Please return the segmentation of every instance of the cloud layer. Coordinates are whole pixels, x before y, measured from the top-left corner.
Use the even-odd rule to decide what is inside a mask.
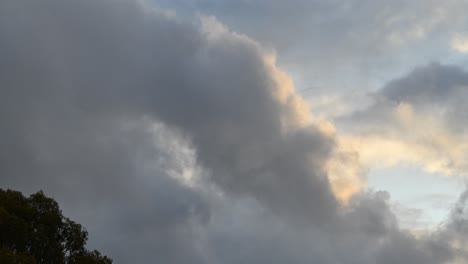
[[[277,0],[254,0],[246,1],[212,0],[182,0],[176,1],[152,0],[157,3],[176,10],[182,10],[186,13],[204,13],[214,15],[236,30],[275,47],[279,52],[280,63],[294,73],[295,80],[299,80],[299,89],[307,89],[307,95],[320,95],[324,96],[339,95],[342,91],[350,92],[375,89],[385,81],[405,72],[416,65],[440,60],[446,62],[451,60],[460,61],[452,54],[462,50],[467,21],[463,11],[468,7],[466,0],[446,0],[442,6],[439,1],[429,0],[396,0],[384,3],[368,0],[336,0],[326,1],[314,0],[310,1],[298,0],[285,1]],[[311,100],[317,99],[312,96]]]
[[[138,1],[85,0],[81,1],[46,0],[39,2],[28,0],[8,0],[0,2],[0,129],[0,178],[2,186],[32,192],[42,188],[63,204],[66,213],[89,228],[92,242],[119,263],[319,263],[425,263],[442,263],[467,257],[459,238],[452,235],[452,224],[435,234],[419,237],[400,229],[388,205],[388,193],[361,193],[351,198],[345,207],[334,197],[340,188],[333,182],[340,179],[337,159],[352,165],[357,162],[352,153],[340,150],[333,129],[325,122],[314,122],[303,100],[295,94],[293,84],[288,75],[276,66],[275,55],[250,38],[229,30],[213,17],[205,17],[194,23],[182,22],[175,16]],[[455,215],[457,231],[466,232],[466,220]]]
[[[468,147],[465,143],[467,138],[467,108],[464,102],[468,97],[468,73],[458,67],[433,63],[416,69],[403,78],[395,79],[378,92],[372,95],[374,102],[370,107],[339,120],[350,134],[342,140],[358,149],[363,162],[368,166],[389,166],[401,163],[410,163],[420,165],[429,172],[466,177],[468,166],[466,159],[468,155]]]

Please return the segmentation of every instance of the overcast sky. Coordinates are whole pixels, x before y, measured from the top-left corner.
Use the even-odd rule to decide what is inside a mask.
[[[468,174],[468,57],[468,22],[465,13],[468,1],[455,0],[443,1],[297,0],[293,1],[261,0],[76,0],[2,0],[0,8],[0,188],[12,188],[28,194],[42,189],[60,203],[65,215],[84,225],[90,233],[90,245],[113,258],[115,263],[236,264],[240,263],[395,264],[459,264],[468,262],[468,217],[465,184]]]

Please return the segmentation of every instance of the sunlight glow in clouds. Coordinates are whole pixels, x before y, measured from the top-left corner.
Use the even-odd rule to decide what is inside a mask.
[[[392,169],[407,164],[447,178],[465,178],[468,165],[467,125],[468,73],[460,67],[435,63],[414,67],[421,61],[391,60],[403,50],[415,50],[426,41],[438,47],[437,32],[446,32],[451,19],[461,20],[457,1],[448,1],[442,9],[436,1],[395,1],[384,6],[377,1],[188,1],[171,1],[171,11],[153,8],[153,2],[134,0],[88,0],[74,1],[52,0],[6,0],[0,3],[0,89],[5,96],[0,97],[0,173],[2,188],[9,187],[28,192],[44,189],[58,200],[68,214],[89,228],[92,244],[120,263],[229,264],[297,263],[344,264],[443,264],[467,261],[468,225],[465,212],[467,191],[459,195],[458,202],[447,210],[444,222],[416,234],[411,223],[417,223],[418,208],[396,203],[387,189],[375,190],[367,172],[380,168]],[[346,78],[353,74],[365,74],[372,67],[388,69],[380,64],[380,59],[403,72],[381,87],[370,87],[356,81],[367,77]],[[292,76],[324,83],[311,105],[299,93]],[[338,84],[354,81],[348,87],[359,87],[356,98],[367,99],[346,102],[347,91]],[[283,65],[293,62],[303,70],[292,74]],[[407,186],[407,195],[417,194],[413,183]],[[347,74],[340,65],[347,65],[357,70]],[[321,76],[333,76],[338,82],[326,82]],[[446,33],[439,40],[446,46]]]
[[[453,38],[451,43],[451,47],[455,50],[461,53],[468,53],[468,35],[459,33],[457,33]]]

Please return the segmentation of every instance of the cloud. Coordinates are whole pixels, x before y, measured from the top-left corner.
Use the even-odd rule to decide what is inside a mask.
[[[461,53],[467,53],[468,51],[468,37],[462,34],[458,33],[459,34],[454,34],[456,35],[452,38],[451,47],[451,48]]]
[[[178,1],[154,0],[158,4],[186,13],[203,13],[216,16],[230,27],[278,49],[280,65],[292,72],[296,81],[301,89],[307,89],[312,101],[317,94],[329,96],[332,91],[349,92],[375,89],[396,74],[401,74],[411,67],[436,60],[448,61],[450,56],[448,46],[454,33],[466,31],[466,16],[462,10],[468,8],[465,0],[450,0],[441,5],[439,1],[428,1],[418,0],[385,2],[333,0],[329,1],[314,1],[294,0],[290,1],[266,0],[237,1],[209,0],[182,0]]]
[[[199,23],[183,22],[174,15],[134,1],[89,0],[77,1],[46,0],[39,2],[28,0],[7,0],[0,3],[0,88],[3,95],[0,99],[0,178],[3,186],[30,192],[42,188],[61,203],[66,214],[89,228],[92,243],[121,263],[144,263],[156,261],[167,263],[362,263],[443,263],[456,257],[465,257],[443,241],[417,237],[401,229],[389,207],[387,193],[363,193],[350,197],[349,192],[343,195],[350,200],[346,206],[340,204],[334,196],[352,185],[345,178],[342,190],[332,183],[343,179],[339,176],[345,169],[340,163],[348,164],[357,175],[361,171],[354,152],[341,149],[332,125],[324,121],[314,120],[303,100],[294,91],[293,83],[286,73],[276,66],[275,55],[250,38],[231,31],[213,17],[203,17]]]
[[[468,73],[455,66],[447,66],[436,63],[417,68],[406,76],[392,81],[381,90],[374,94],[375,103],[366,109],[356,112],[349,117],[342,118],[343,126],[348,128],[349,134],[341,139],[360,153],[361,160],[368,166],[390,166],[400,163],[412,163],[422,166],[429,172],[465,177],[468,166],[466,159],[468,152],[468,147],[465,143],[467,137],[466,128],[466,107],[463,101],[467,99]]]

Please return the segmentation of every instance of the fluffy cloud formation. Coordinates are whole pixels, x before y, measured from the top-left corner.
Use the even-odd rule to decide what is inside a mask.
[[[274,56],[250,38],[230,31],[214,18],[204,18],[198,25],[182,22],[172,14],[156,10],[138,1],[85,0],[81,1],[44,0],[40,2],[29,0],[8,0],[0,2],[0,90],[3,94],[0,98],[0,179],[3,186],[30,192],[42,188],[63,204],[66,213],[89,228],[92,243],[119,263],[311,263],[413,263],[436,264],[465,258],[466,254],[456,238],[446,230],[439,231],[443,240],[431,235],[419,237],[400,229],[388,205],[388,193],[361,193],[352,197],[346,206],[340,205],[333,193],[348,188],[349,183],[331,185],[330,181],[340,182],[342,170],[336,159],[351,165],[357,163],[352,153],[338,148],[331,124],[314,121],[302,99],[296,95],[291,79],[276,66]],[[459,230],[466,225],[462,220]]]
[[[447,66],[434,63],[426,66],[417,68],[405,77],[392,81],[381,90],[374,94],[374,104],[367,108],[341,120],[349,135],[343,137],[343,142],[360,153],[360,158],[368,167],[383,166],[390,166],[400,163],[411,163],[423,166],[428,172],[467,177],[468,165],[467,160],[468,156],[467,110],[465,102],[468,97],[468,73],[455,66]]]

